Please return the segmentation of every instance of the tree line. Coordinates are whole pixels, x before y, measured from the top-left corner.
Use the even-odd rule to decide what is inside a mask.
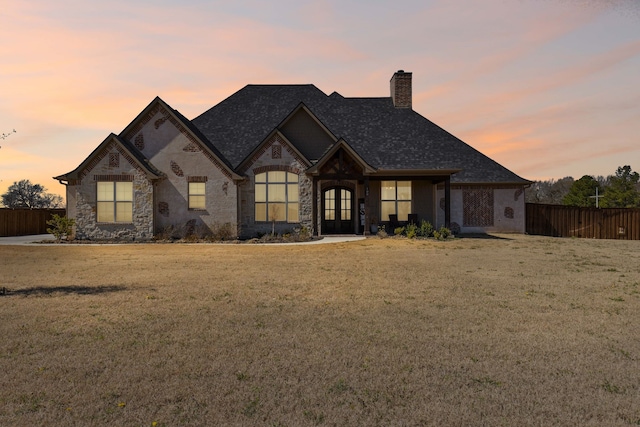
[[[632,170],[629,165],[617,167],[615,174],[606,177],[586,175],[577,180],[571,177],[566,177],[556,180],[534,181],[525,193],[527,203],[551,204],[586,207],[627,208],[640,208],[640,175]],[[60,196],[52,194],[46,192],[46,188],[39,184],[32,184],[28,179],[13,183],[1,197],[1,201],[4,206],[10,208],[54,208],[63,207],[63,200]]]
[[[527,203],[551,204],[584,207],[623,208],[640,208],[640,173],[632,171],[630,165],[617,167],[615,174],[606,177],[586,175],[577,180],[571,177],[566,177],[556,180],[535,181],[525,192]]]

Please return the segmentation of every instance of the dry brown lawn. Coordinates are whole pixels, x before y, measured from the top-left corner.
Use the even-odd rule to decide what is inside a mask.
[[[457,239],[445,242],[378,239],[339,244],[300,246],[205,245],[166,244],[105,246],[56,245],[0,247],[0,285],[10,291],[0,298],[0,425],[215,426],[219,425],[298,426],[617,426],[640,425],[640,242],[501,236],[495,239]]]

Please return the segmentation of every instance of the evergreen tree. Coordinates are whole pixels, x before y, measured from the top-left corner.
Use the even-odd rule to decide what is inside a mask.
[[[586,207],[596,207],[596,200],[594,196],[596,196],[596,189],[600,189],[599,182],[593,177],[589,175],[585,175],[573,183],[568,192],[563,199],[563,205]]]
[[[638,189],[638,184],[640,180],[640,174],[632,171],[630,166],[627,165],[622,167],[618,167],[615,176],[610,177],[610,183],[604,192],[601,205],[602,207],[617,208],[623,208],[640,207],[640,192]]]

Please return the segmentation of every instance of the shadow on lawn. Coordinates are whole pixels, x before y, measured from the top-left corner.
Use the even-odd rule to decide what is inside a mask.
[[[72,286],[57,286],[53,287],[39,286],[12,290],[5,288],[0,288],[0,296],[7,295],[5,296],[18,295],[26,296],[35,295],[50,295],[58,292],[67,294],[86,295],[94,295],[106,293],[122,291],[126,290],[126,287],[122,286],[97,286],[93,287],[89,286]]]
[[[506,240],[514,240],[507,237],[496,236],[494,235],[482,233],[465,233],[457,235],[456,234],[456,238],[462,238],[481,239],[485,239]]]

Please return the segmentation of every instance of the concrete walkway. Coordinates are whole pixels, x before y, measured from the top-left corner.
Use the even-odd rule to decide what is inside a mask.
[[[325,236],[321,239],[307,242],[277,243],[270,243],[256,244],[259,245],[305,245],[320,244],[339,243],[344,242],[364,240],[367,237],[354,235],[338,235],[336,236]],[[50,234],[43,234],[39,235],[20,236],[4,237],[0,237],[0,245],[37,245],[46,240],[55,240],[54,236]]]

